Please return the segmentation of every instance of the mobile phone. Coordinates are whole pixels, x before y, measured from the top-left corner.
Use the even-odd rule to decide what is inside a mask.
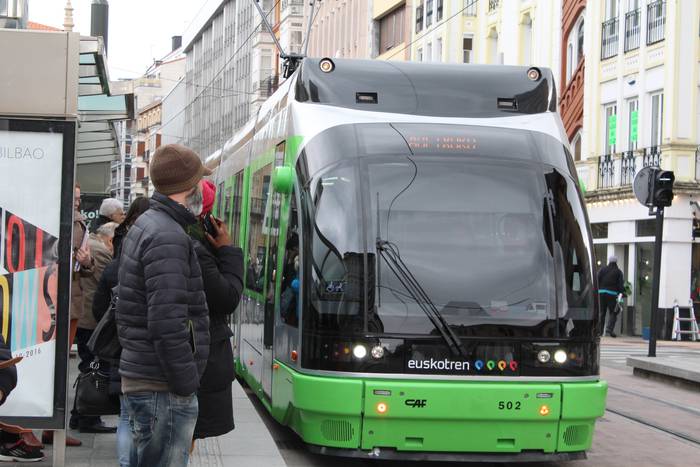
[[[217,230],[214,223],[215,221],[212,217],[210,213],[206,213],[202,221],[205,232],[212,236],[212,237],[216,237],[217,235]]]

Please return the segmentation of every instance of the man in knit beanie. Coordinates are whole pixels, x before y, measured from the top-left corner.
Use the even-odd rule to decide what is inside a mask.
[[[209,353],[209,320],[200,267],[192,242],[185,229],[195,222],[202,209],[201,178],[210,173],[195,152],[181,145],[165,145],[156,150],[150,166],[150,175],[156,190],[150,201],[150,209],[140,216],[128,232],[123,244],[120,260],[118,298],[116,316],[119,339],[123,348],[120,361],[120,373],[122,380],[123,403],[131,421],[134,440],[131,456],[137,466],[186,467],[198,410],[196,393]]]

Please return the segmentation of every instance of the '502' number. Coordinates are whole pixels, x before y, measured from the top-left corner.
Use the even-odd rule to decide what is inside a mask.
[[[499,401],[498,404],[498,409],[501,410],[520,410],[521,408],[521,402],[519,401]]]

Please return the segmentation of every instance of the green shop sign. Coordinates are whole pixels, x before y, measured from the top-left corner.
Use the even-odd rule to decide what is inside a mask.
[[[616,133],[617,122],[616,115],[612,115],[608,117],[608,146],[612,146],[616,144]]]
[[[636,110],[631,112],[630,119],[630,139],[633,143],[638,141],[638,110],[637,112]]]

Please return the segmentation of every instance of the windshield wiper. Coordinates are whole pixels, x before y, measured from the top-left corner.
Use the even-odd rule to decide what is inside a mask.
[[[462,356],[466,355],[466,351],[458,337],[451,328],[408,267],[401,258],[398,248],[393,244],[387,241],[377,238],[376,247],[379,257],[385,260],[386,264],[419,307],[426,315],[435,327],[440,333],[453,354],[458,356]]]

